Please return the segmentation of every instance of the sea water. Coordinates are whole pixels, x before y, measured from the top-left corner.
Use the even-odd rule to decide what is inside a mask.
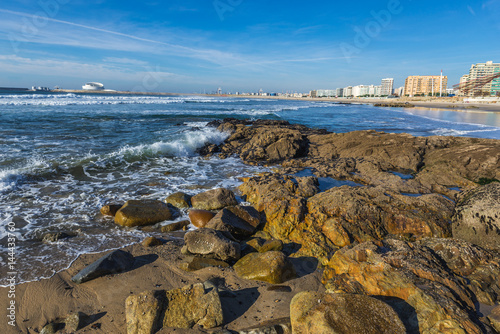
[[[328,102],[269,100],[242,98],[182,96],[149,96],[73,94],[0,94],[0,285],[6,285],[9,249],[7,239],[9,228],[14,226],[17,283],[48,277],[67,267],[82,253],[98,252],[121,247],[142,240],[146,234],[137,229],[125,229],[114,224],[112,219],[101,215],[98,210],[107,203],[121,203],[131,199],[154,199],[163,200],[171,193],[182,191],[192,195],[215,187],[226,187],[234,190],[241,182],[238,178],[268,169],[262,167],[245,165],[236,157],[221,159],[214,157],[207,159],[198,156],[195,151],[207,143],[220,144],[229,136],[205,125],[212,120],[230,117],[245,119],[279,119],[336,132],[372,129],[376,130],[425,136],[434,135],[453,135],[500,139],[500,114],[491,113],[392,108],[379,108],[367,105],[347,105]],[[74,237],[51,243],[41,243],[40,238],[46,232],[73,233]],[[186,213],[182,212],[176,220],[186,219]]]

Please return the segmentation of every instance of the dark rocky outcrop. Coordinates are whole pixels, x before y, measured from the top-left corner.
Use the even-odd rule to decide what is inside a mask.
[[[195,195],[191,198],[191,203],[194,209],[212,210],[218,210],[228,206],[238,205],[233,192],[227,189],[223,188],[217,188],[219,189],[214,189]]]
[[[468,241],[486,248],[500,249],[500,183],[494,182],[460,194],[453,218],[453,223],[452,228],[454,237]]]
[[[70,279],[75,283],[80,284],[99,277],[106,275],[118,273],[123,272],[132,268],[134,261],[134,257],[129,253],[125,251],[119,250],[115,250],[102,257],[83,269],[78,273]]]

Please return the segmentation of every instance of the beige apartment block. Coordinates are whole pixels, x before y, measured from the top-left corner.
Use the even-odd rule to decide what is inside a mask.
[[[442,93],[442,95],[446,95],[446,92],[448,80],[447,76],[441,76],[438,75],[434,76],[410,76],[406,79],[405,83],[405,87],[404,94],[410,96],[410,97],[422,95],[423,94],[427,96],[432,93],[437,94]]]

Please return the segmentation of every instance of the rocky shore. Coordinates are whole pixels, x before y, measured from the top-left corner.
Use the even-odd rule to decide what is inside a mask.
[[[100,210],[124,228],[139,228],[151,234],[144,242],[117,251],[80,257],[69,269],[49,279],[17,286],[18,308],[15,328],[0,327],[2,333],[57,333],[88,332],[105,333],[467,333],[498,333],[500,329],[500,148],[498,140],[451,137],[414,137],[410,135],[365,131],[337,134],[280,121],[250,121],[228,119],[208,124],[231,135],[222,145],[207,145],[198,151],[203,156],[238,157],[247,163],[271,166],[273,171],[245,178],[236,193],[245,201],[239,203],[233,191],[220,188],[190,196],[183,193],[170,194],[165,200],[136,200],[108,205]],[[190,221],[158,224],[175,218],[180,210],[187,210]],[[5,302],[7,293],[2,288],[1,303]],[[190,222],[196,230],[183,231]]]

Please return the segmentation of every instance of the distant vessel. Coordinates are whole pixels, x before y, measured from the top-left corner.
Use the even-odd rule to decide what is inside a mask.
[[[92,91],[101,90],[105,90],[104,86],[102,83],[94,82],[89,82],[82,86],[83,91],[84,90],[94,90]]]

